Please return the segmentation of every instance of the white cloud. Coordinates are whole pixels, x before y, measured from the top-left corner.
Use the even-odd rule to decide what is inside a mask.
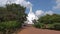
[[[60,0],[56,0],[56,3],[60,3]]]
[[[53,15],[55,13],[52,11],[46,11],[44,14],[44,15],[49,14],[49,15]]]
[[[45,12],[41,10],[37,10],[35,13],[37,17],[39,17],[47,14],[51,15],[55,13],[52,11],[45,11]]]
[[[7,0],[0,0],[0,6],[4,6],[6,4]]]
[[[56,6],[53,7],[54,11],[55,9],[60,10],[60,0],[56,0]]]
[[[28,1],[24,0],[7,0],[9,1],[5,0],[0,0],[0,6],[5,6],[7,4],[5,3],[10,4],[10,2],[13,3],[19,4],[25,7],[29,7],[33,5]]]
[[[36,16],[40,17],[41,16],[44,14],[44,11],[40,10],[38,10],[35,12]]]
[[[29,7],[33,5],[28,1],[24,0],[18,0],[14,3],[19,4],[25,7]]]

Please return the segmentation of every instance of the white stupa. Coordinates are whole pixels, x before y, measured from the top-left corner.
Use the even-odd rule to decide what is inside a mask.
[[[35,24],[31,21],[38,18],[37,17],[32,11],[32,7],[30,7],[30,12],[28,13],[27,22],[28,20],[27,24]]]

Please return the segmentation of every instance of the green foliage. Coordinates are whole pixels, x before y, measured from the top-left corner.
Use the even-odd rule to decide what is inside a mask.
[[[0,7],[0,16],[1,20],[0,18],[1,21],[5,20],[3,21],[8,21],[17,20],[21,22],[22,22],[26,20],[26,16],[25,12],[26,8],[22,6],[21,6],[18,4],[10,4],[12,5],[7,4],[6,7]],[[2,19],[3,19],[4,20],[2,20]]]
[[[27,14],[25,13],[26,7],[24,7],[18,4],[8,4],[4,7],[0,7],[0,31],[5,32],[5,34],[10,33],[8,32],[11,30],[15,30],[19,28],[21,28],[22,24],[22,22],[23,24],[25,20],[26,22],[26,18]],[[6,32],[7,32],[8,33],[6,33]]]
[[[48,24],[47,27],[48,25],[48,29],[53,29],[54,28],[54,24]]]
[[[4,22],[0,23],[0,31],[1,31],[5,34],[7,33],[5,32],[10,33],[11,29],[13,31],[19,28],[21,28],[22,23],[20,23],[16,21],[7,21],[9,22]]]
[[[40,17],[38,21],[42,23],[49,24],[55,23],[56,22],[60,22],[60,15],[56,14],[52,14],[54,15],[47,15]]]
[[[42,23],[41,23],[38,22],[33,25],[37,28],[44,28],[44,24]]]
[[[38,21],[39,22],[35,22],[39,24],[35,25],[36,26],[34,27],[41,28],[42,25],[42,29],[43,28],[53,29],[57,30],[55,29],[60,30],[60,15],[59,14],[47,15],[49,14],[45,15],[39,18]],[[43,27],[42,24],[44,25]]]
[[[41,27],[40,23],[36,23],[33,25],[37,28],[41,28]]]
[[[0,23],[0,30],[4,29],[8,29],[17,28],[19,25],[21,28],[21,23],[19,23],[15,21],[7,21],[9,22],[4,22]]]
[[[55,23],[54,25],[54,29],[59,30],[60,30],[60,23]]]

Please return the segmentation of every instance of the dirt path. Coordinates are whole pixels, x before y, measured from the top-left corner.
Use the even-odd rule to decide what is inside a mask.
[[[32,27],[25,27],[20,31],[16,34],[60,34],[60,31],[49,30],[45,29],[38,29],[31,26]]]

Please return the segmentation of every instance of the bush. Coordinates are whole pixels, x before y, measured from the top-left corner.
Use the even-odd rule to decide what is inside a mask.
[[[37,28],[44,28],[44,24],[42,23],[38,23],[38,22],[33,25]]]
[[[54,24],[48,24],[47,27],[48,25],[48,29],[53,29],[54,28]]]
[[[54,29],[59,30],[60,30],[60,23],[55,23],[54,25]]]
[[[16,21],[7,21],[9,22],[4,22],[0,23],[0,31],[4,32],[7,33],[5,32],[10,33],[12,30],[13,32],[17,29],[20,28],[22,24]]]
[[[17,23],[17,21],[7,21],[9,22],[4,22],[0,23],[0,28],[5,28],[9,29],[12,28],[16,28],[20,26],[21,28],[21,23]]]
[[[52,23],[54,24],[50,24],[46,25],[48,26],[48,29],[56,30],[60,30],[60,23]]]
[[[40,23],[36,23],[33,25],[37,28],[41,28],[41,27]]]

